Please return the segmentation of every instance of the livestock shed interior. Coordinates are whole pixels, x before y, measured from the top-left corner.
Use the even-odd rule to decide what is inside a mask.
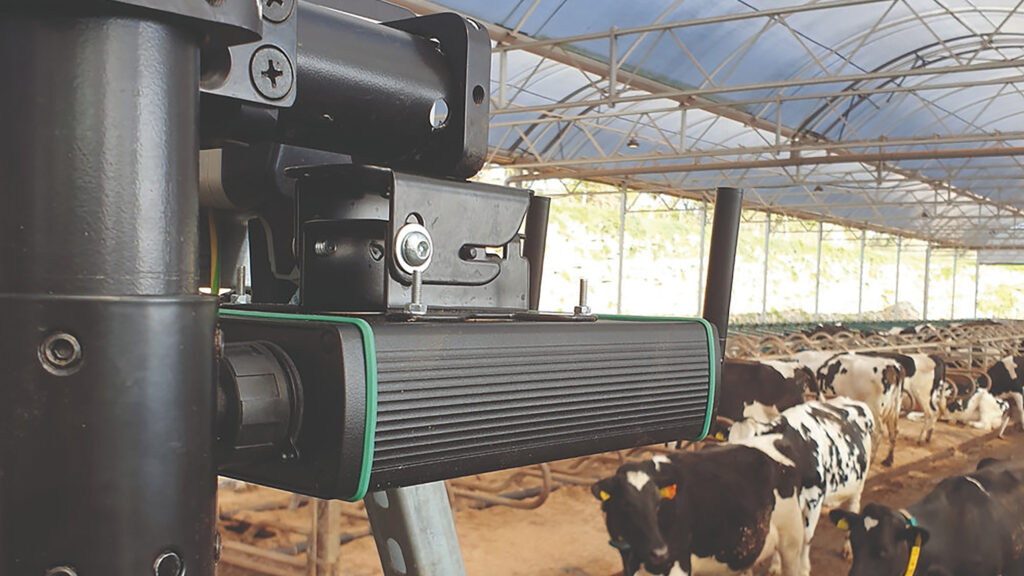
[[[619,2],[612,0],[392,0],[420,15],[454,11],[479,23],[491,37],[489,154],[480,181],[531,189],[552,199],[540,308],[570,312],[579,302],[579,280],[588,280],[588,304],[598,313],[696,317],[702,310],[715,190],[723,185],[744,190],[727,358],[770,362],[808,351],[934,355],[944,359],[951,400],[965,400],[992,383],[986,371],[1006,357],[1024,353],[1024,247],[1024,96],[1021,92],[1024,20],[1018,0],[760,0]],[[599,504],[588,487],[624,463],[695,450],[697,446],[657,445],[447,481],[467,574],[604,576],[623,572],[619,551],[609,545]],[[223,479],[218,519],[225,538],[220,570],[225,574],[323,574],[306,553],[325,532],[324,513],[342,518],[327,534],[343,544],[328,557],[329,569],[345,575],[399,574],[379,559],[363,504],[327,504]],[[922,498],[942,477],[969,472],[982,457],[1012,458],[1024,449],[1022,429],[1010,427],[1005,436],[943,415],[931,443],[918,445],[920,404],[905,391],[894,467],[873,466],[863,500],[902,508]],[[851,563],[841,553],[843,535],[823,517],[811,552],[812,574],[846,574]]]
[[[96,298],[102,307],[176,298],[199,310],[177,323],[134,312],[128,324],[93,323],[159,363],[100,362],[94,346],[62,328],[31,347],[31,369],[52,380],[76,375],[119,383],[118,375],[170,371],[195,398],[181,399],[168,388],[124,404],[120,421],[170,437],[182,429],[193,444],[165,446],[167,457],[204,465],[209,487],[155,473],[168,465],[142,446],[135,460],[95,472],[112,486],[138,476],[190,505],[184,512],[146,487],[127,495],[154,508],[138,515],[108,491],[75,508],[77,494],[60,494],[44,510],[145,519],[147,539],[171,524],[205,546],[204,533],[187,531],[216,485],[214,544],[198,555],[220,576],[699,576],[703,574],[1024,576],[1024,42],[1024,0],[259,0],[251,22],[230,28],[231,44],[212,44],[244,1],[96,0],[59,14],[71,20],[102,4],[119,17],[104,33],[138,39],[139,59],[114,40],[60,45],[90,51],[52,74],[30,73],[32,88],[80,86],[106,95],[96,121],[61,124],[54,105],[25,115],[72,145],[52,147],[50,159],[85,166],[92,131],[125,144],[116,157],[177,173],[137,181],[198,181],[198,232],[179,241],[201,272],[154,289],[144,252],[174,254],[174,209],[153,200],[82,212],[84,221],[138,220],[138,253],[94,255],[98,264],[137,271],[135,287],[67,293],[74,307]],[[11,486],[32,486],[10,463],[36,463],[21,430],[45,430],[46,446],[61,445],[62,430],[36,421],[47,409],[66,414],[110,399],[65,387],[40,393],[0,382],[0,573],[31,555],[3,515],[30,508]],[[62,296],[41,272],[22,283],[0,277],[0,309],[15,318],[0,333],[5,355],[35,309],[11,295],[27,287],[40,308]],[[48,26],[40,8],[2,9],[0,25],[14,36],[23,17],[37,55],[92,26]],[[101,122],[113,110],[148,115],[150,101],[194,121],[181,131],[142,121],[129,138]],[[734,276],[716,274],[711,256],[723,220],[729,198],[739,198]],[[176,546],[140,551],[156,576],[209,576]],[[0,218],[0,260],[20,250],[21,201]],[[3,149],[0,177],[26,167],[49,139]],[[87,66],[115,58],[139,77],[89,79]],[[185,83],[143,66],[154,46],[166,51]],[[98,426],[106,457],[137,438]],[[59,557],[36,576],[94,576]],[[96,467],[83,447],[45,471]],[[78,529],[63,527],[39,549],[59,549]],[[194,427],[183,425],[196,404],[216,416]],[[724,327],[707,316],[714,298],[725,299]],[[141,336],[156,326],[171,335],[165,348]],[[118,283],[91,269],[82,287]],[[89,187],[108,175],[72,172]],[[136,407],[167,406],[159,421]],[[183,35],[176,27],[196,17],[204,23]],[[242,80],[228,74],[244,51]],[[89,117],[84,98],[67,117]],[[406,122],[426,102],[430,118]],[[642,420],[673,420],[655,431]]]

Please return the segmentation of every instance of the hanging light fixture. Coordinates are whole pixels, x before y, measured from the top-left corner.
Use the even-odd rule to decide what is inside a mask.
[[[631,137],[626,144],[627,148],[631,149],[635,149],[639,148],[639,144],[638,140],[634,137]]]

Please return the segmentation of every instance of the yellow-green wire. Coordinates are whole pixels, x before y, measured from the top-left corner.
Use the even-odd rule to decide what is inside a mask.
[[[220,286],[220,266],[218,248],[218,242],[216,224],[213,210],[211,208],[208,212],[208,217],[210,241],[210,276],[211,274],[210,284],[211,294],[215,296],[219,296]]]

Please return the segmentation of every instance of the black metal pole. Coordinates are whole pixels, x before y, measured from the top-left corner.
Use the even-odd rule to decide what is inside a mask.
[[[0,135],[0,430],[0,574],[70,576],[213,575],[216,475],[212,452],[215,301],[196,295],[199,50],[200,35],[179,20],[163,20],[136,9],[119,13],[115,4],[90,3],[64,8],[44,3],[0,16],[0,56],[18,64],[17,79],[0,92],[0,107],[13,112]]]
[[[740,224],[743,193],[741,189],[721,187],[716,190],[715,206],[703,311],[703,318],[715,326],[718,332],[719,350],[723,355],[727,337],[734,268]]]
[[[548,223],[550,210],[550,198],[534,195],[531,199],[526,219],[525,236],[523,251],[530,265],[529,276],[529,309],[535,311],[539,309]]]

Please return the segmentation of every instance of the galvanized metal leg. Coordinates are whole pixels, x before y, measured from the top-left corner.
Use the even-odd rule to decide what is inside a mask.
[[[926,249],[925,267],[924,274],[923,304],[922,315],[922,320],[927,321],[928,319],[929,282],[931,261],[931,245],[929,244]]]
[[[701,229],[698,262],[697,290],[696,315],[700,314],[702,305],[704,298],[704,275],[705,251],[707,219],[707,206],[708,204],[706,200],[702,200],[700,213],[701,221]]]
[[[616,313],[621,315],[622,311],[623,291],[624,261],[624,241],[626,221],[627,203],[627,190],[624,184],[621,189],[618,235],[618,267],[617,290]]]
[[[859,321],[863,320],[863,292],[864,282],[865,260],[866,236],[866,230],[862,230],[861,234],[860,251],[858,296],[857,319]]]
[[[815,283],[814,321],[817,322],[819,320],[820,304],[821,265],[823,234],[823,223],[819,221],[818,226],[817,257],[816,258]]]
[[[899,320],[899,296],[900,274],[902,250],[902,236],[897,237],[897,256],[896,261],[895,284],[893,316],[893,320],[895,321]]]
[[[365,498],[366,509],[381,560],[385,576],[464,576],[465,572],[447,492],[442,481],[427,484],[372,493]]]
[[[980,253],[976,252],[975,280],[974,291],[974,295],[973,318],[978,318],[978,301],[979,297],[980,275]]]
[[[954,248],[951,295],[951,306],[950,319],[956,318],[955,314],[956,298],[957,278],[959,254],[959,250]]]
[[[766,323],[767,313],[768,280],[769,272],[769,255],[770,245],[771,223],[771,213],[767,213],[766,217],[764,235],[764,250],[762,295],[762,308],[760,318],[760,323]]]

